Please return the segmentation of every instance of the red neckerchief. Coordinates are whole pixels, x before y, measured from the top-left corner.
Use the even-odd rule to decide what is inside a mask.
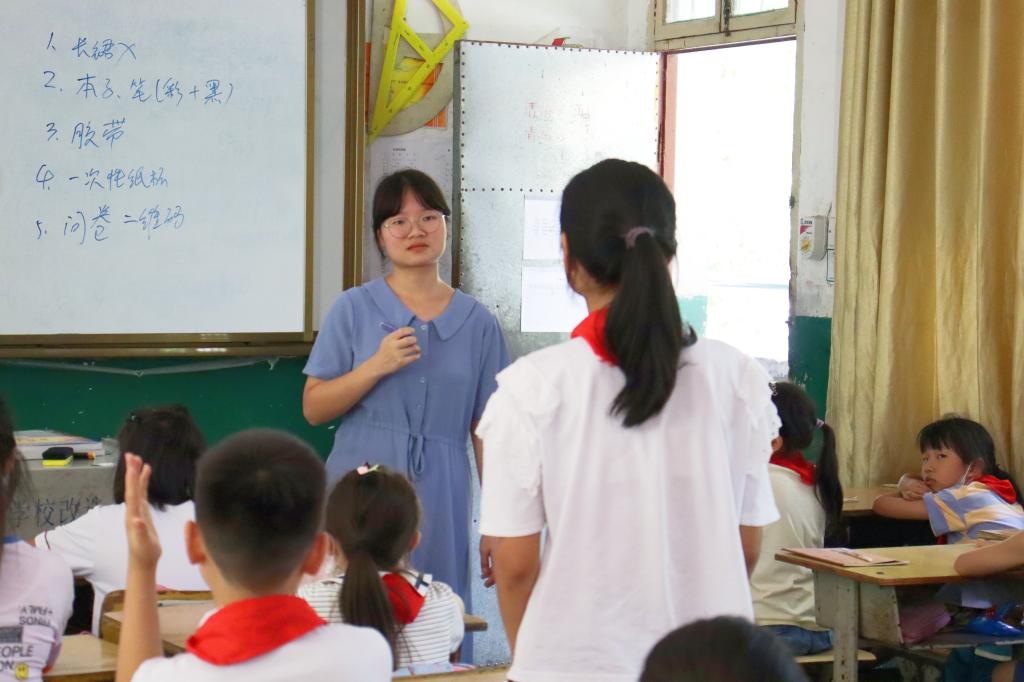
[[[396,622],[404,625],[413,622],[418,615],[425,601],[425,594],[429,581],[425,582],[421,581],[422,574],[416,577],[417,585],[422,585],[422,593],[401,574],[393,572],[383,575],[382,579],[392,606],[393,614]]]
[[[989,488],[995,494],[1009,504],[1015,504],[1017,501],[1017,496],[1010,481],[1003,479],[999,479],[989,474],[977,478],[974,482],[982,484]]]
[[[608,312],[608,308],[604,307],[589,314],[571,333],[572,338],[582,337],[590,346],[593,351],[602,361],[612,365],[617,365],[617,361],[607,345],[605,330]]]
[[[804,456],[800,451],[790,451],[780,450],[773,453],[770,459],[770,463],[793,471],[799,474],[800,480],[807,485],[814,485],[816,478],[816,469],[815,465],[807,461]]]
[[[240,663],[267,653],[303,636],[316,628],[326,624],[316,613],[305,600],[293,595],[274,595],[265,597],[242,600],[224,606],[208,618],[187,641],[186,650],[206,662],[216,665],[230,665]]]

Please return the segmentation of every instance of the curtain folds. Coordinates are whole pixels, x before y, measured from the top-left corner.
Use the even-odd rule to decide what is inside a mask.
[[[1021,181],[1024,132],[1024,2],[999,0],[847,0],[841,104],[837,204],[836,280],[829,393],[829,421],[835,426],[844,484],[856,486],[895,480],[900,473],[920,468],[914,437],[923,424],[954,411],[982,422],[994,435],[999,460],[1024,481],[1024,294],[1021,269],[1024,257],[1024,198]]]

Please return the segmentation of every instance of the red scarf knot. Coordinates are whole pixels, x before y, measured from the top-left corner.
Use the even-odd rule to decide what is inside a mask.
[[[207,618],[187,641],[185,649],[202,660],[215,665],[230,665],[240,663],[270,652],[305,635],[316,628],[326,624],[309,605],[305,600],[293,595],[274,595],[234,602],[221,608]]]
[[[995,494],[1009,504],[1015,504],[1017,501],[1017,496],[1012,484],[1009,480],[996,478],[994,475],[986,474],[975,480],[975,482],[984,485]]]
[[[382,575],[382,580],[385,586],[396,623],[404,625],[413,622],[418,615],[425,601],[427,590],[431,582],[431,576],[423,573],[415,574],[403,572],[393,572]]]
[[[582,338],[587,341],[594,353],[604,362],[617,366],[617,361],[608,347],[605,334],[608,311],[608,307],[604,307],[589,314],[571,333],[571,338]]]
[[[780,450],[773,453],[770,459],[770,463],[793,471],[799,475],[801,481],[805,484],[810,485],[814,485],[816,480],[816,469],[815,465],[807,461],[801,451],[792,451]]]

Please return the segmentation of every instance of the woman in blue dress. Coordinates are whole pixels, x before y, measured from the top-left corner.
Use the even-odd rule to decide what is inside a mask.
[[[417,170],[402,170],[383,179],[373,198],[374,233],[378,248],[392,266],[387,275],[341,293],[328,313],[303,373],[308,376],[303,395],[303,415],[314,426],[343,416],[326,466],[332,482],[366,461],[383,464],[406,473],[416,487],[423,507],[422,539],[412,558],[414,566],[451,585],[470,607],[469,569],[471,485],[467,443],[496,384],[495,375],[509,363],[505,341],[496,318],[477,301],[441,281],[437,266],[446,246],[449,208],[436,182]],[[485,578],[490,579],[490,540],[481,539],[481,567]],[[482,466],[479,440],[472,436],[478,472]]]

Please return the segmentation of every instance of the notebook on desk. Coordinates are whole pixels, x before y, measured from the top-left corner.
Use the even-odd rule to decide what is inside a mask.
[[[895,559],[874,553],[846,548],[786,548],[785,551],[794,554],[804,556],[843,567],[857,567],[880,566],[907,565],[908,561]]]

